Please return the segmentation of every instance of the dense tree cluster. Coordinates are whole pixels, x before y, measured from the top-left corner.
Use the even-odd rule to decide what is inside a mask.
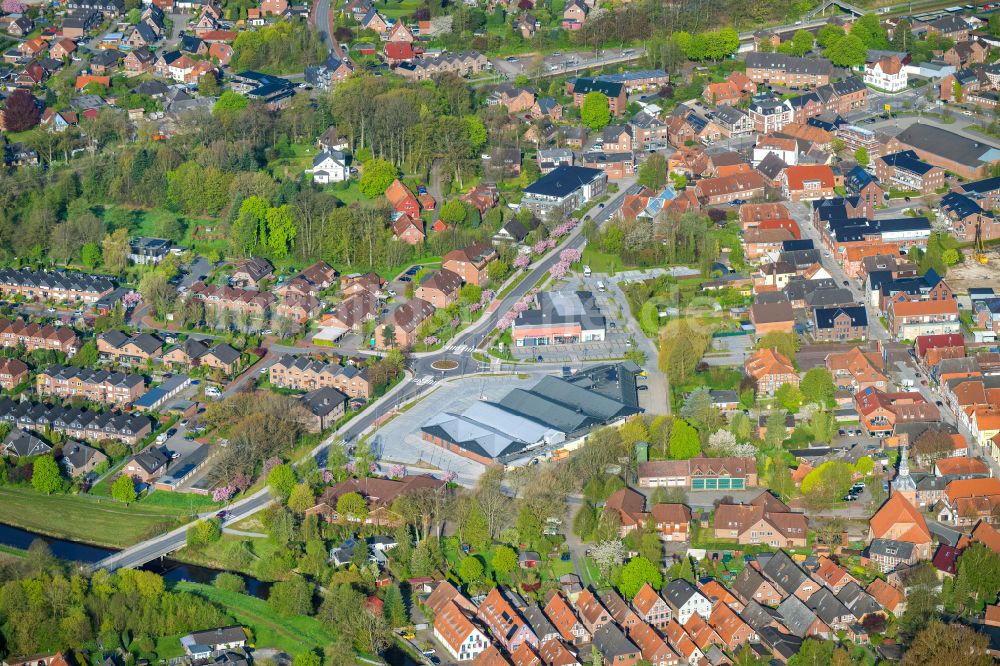
[[[310,29],[308,22],[304,18],[288,21],[279,21],[255,30],[240,31],[234,43],[233,65],[237,70],[248,69],[277,74],[300,72],[306,66],[322,61],[326,53],[326,49],[317,31]]]
[[[0,631],[6,653],[22,655],[52,652],[82,645],[99,637],[107,651],[136,645],[146,652],[152,652],[156,638],[228,624],[225,614],[209,603],[193,595],[165,591],[163,578],[155,574],[126,568],[110,575],[101,569],[89,578],[77,574],[69,575],[54,567],[28,572],[5,567],[0,572],[3,583],[0,589]],[[45,554],[36,552],[31,567],[49,562]]]

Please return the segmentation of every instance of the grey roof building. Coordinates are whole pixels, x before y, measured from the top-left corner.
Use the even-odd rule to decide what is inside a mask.
[[[874,539],[868,547],[870,558],[881,557],[902,560],[907,560],[911,559],[913,554],[914,544],[890,539]]]
[[[934,155],[972,170],[978,169],[983,165],[1000,159],[1000,151],[994,146],[984,141],[973,139],[933,126],[918,122],[901,131],[896,137],[898,141],[922,153]]]
[[[806,601],[806,606],[811,610],[825,623],[830,626],[849,623],[854,621],[853,614],[835,595],[829,588],[822,587]]]
[[[778,606],[778,613],[782,619],[782,624],[787,627],[791,634],[800,638],[805,638],[816,623],[818,619],[817,615],[802,601],[794,595],[790,595]]]
[[[851,581],[835,596],[850,610],[857,620],[862,620],[866,614],[882,612],[883,608],[877,601],[855,582]]]
[[[811,579],[793,559],[784,551],[777,551],[763,567],[763,574],[787,595],[792,595],[805,583]]]
[[[538,639],[540,644],[551,638],[559,638],[561,633],[554,627],[537,603],[530,603],[522,612],[524,619]]]
[[[152,474],[164,467],[168,461],[166,455],[156,446],[150,446],[134,456],[133,461],[149,474]]]
[[[828,76],[832,75],[833,69],[831,62],[826,59],[800,57],[776,53],[755,52],[747,53],[746,64],[746,69],[767,69],[784,71],[790,74]]]
[[[70,436],[94,440],[107,439],[117,439],[128,442],[134,442],[152,430],[153,420],[144,415],[130,414],[112,411],[108,412],[95,412],[83,409],[67,408],[29,401],[15,402],[8,398],[1,398],[0,403],[0,420],[5,420],[22,429],[43,432],[49,429],[70,434]]]
[[[47,454],[52,448],[49,444],[25,431],[18,428],[12,428],[3,442],[3,454],[6,456],[15,456],[19,458]]]
[[[613,663],[618,659],[624,659],[632,655],[636,655],[640,652],[638,647],[628,639],[616,623],[609,622],[595,632],[593,638],[593,643],[604,658],[606,663]]]
[[[71,476],[75,476],[92,469],[103,460],[107,460],[107,456],[99,450],[85,444],[77,442],[70,442],[63,446],[63,457],[61,462]]]
[[[597,366],[582,371],[568,379],[546,376],[530,389],[514,389],[496,403],[479,401],[460,413],[442,412],[429,420],[421,429],[423,439],[441,445],[448,444],[450,450],[481,461],[492,460],[511,461],[538,447],[564,442],[567,434],[581,434],[594,425],[609,423],[640,412],[634,380],[640,369],[633,363]]]
[[[756,601],[750,598],[744,608],[739,614],[740,618],[750,626],[753,630],[759,634],[765,627],[769,627],[776,621],[780,622],[780,618],[776,610],[763,606]]]

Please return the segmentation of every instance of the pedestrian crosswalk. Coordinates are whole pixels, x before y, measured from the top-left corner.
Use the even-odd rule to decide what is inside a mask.
[[[414,383],[418,385],[427,385],[432,384],[435,380],[432,375],[424,375],[414,380]]]
[[[444,350],[457,354],[461,355],[466,353],[472,350],[470,346],[462,344],[452,344],[444,347]]]

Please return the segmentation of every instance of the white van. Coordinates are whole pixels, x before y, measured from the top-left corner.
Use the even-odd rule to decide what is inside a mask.
[[[604,292],[606,291],[606,287],[603,281],[598,281],[597,286],[598,291],[600,292]]]
[[[583,268],[583,275],[586,277],[590,277],[592,273],[591,267],[589,265],[585,265]]]

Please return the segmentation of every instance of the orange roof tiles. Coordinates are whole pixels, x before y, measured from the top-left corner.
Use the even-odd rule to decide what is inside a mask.
[[[1000,554],[1000,532],[995,528],[984,521],[980,521],[973,530],[971,534],[971,540],[985,545],[995,552]]]
[[[645,583],[640,590],[636,594],[632,601],[632,605],[638,611],[644,615],[648,615],[656,604],[662,600],[658,593],[652,587],[649,583]]]
[[[831,559],[822,555],[819,560],[820,565],[815,573],[815,577],[830,588],[836,588],[842,586],[853,579],[847,571]]]
[[[556,639],[550,639],[541,644],[538,651],[545,666],[575,666],[578,662],[572,652],[560,641]]]
[[[79,75],[76,80],[75,86],[76,90],[81,90],[91,83],[97,83],[105,87],[110,87],[110,77],[106,76],[84,75]]]
[[[918,544],[930,543],[931,536],[925,520],[918,510],[904,496],[894,493],[871,518],[870,523],[873,538],[886,538]]]
[[[512,662],[505,657],[496,646],[490,644],[485,650],[478,655],[476,659],[472,662],[472,666],[512,666]]]
[[[957,301],[950,299],[945,300],[930,300],[924,301],[918,300],[897,302],[892,300],[890,307],[896,317],[924,316],[935,314],[958,314],[958,310]]]
[[[476,629],[474,624],[464,612],[453,602],[449,601],[436,613],[434,626],[437,634],[457,652],[464,642]]]
[[[954,457],[938,459],[935,463],[939,476],[964,476],[976,474],[989,474],[989,468],[981,459],[958,456]],[[961,444],[965,445],[964,439],[959,435],[955,435]]]
[[[570,642],[574,641],[575,637],[572,631],[579,621],[575,612],[560,593],[556,593],[552,595],[544,609],[545,614],[553,625],[564,639]]]
[[[510,654],[510,662],[515,666],[540,666],[542,661],[535,649],[529,643],[524,642]]]
[[[945,492],[948,498],[953,502],[961,498],[986,497],[1000,496],[1000,479],[993,477],[987,478],[959,479],[950,482],[946,488]]]
[[[726,587],[716,580],[712,579],[703,584],[699,585],[699,591],[713,603],[721,602],[737,609],[742,609],[743,605]]]
[[[797,374],[794,367],[789,359],[775,349],[766,348],[755,351],[747,360],[745,366],[746,373],[753,378],[757,379],[776,374]]]
[[[799,190],[804,189],[806,182],[818,181],[821,188],[832,188],[835,183],[835,178],[832,170],[829,166],[823,165],[798,165],[786,168],[784,173],[788,186],[789,190]]]
[[[883,580],[877,578],[865,589],[869,594],[885,608],[895,614],[896,610],[903,601],[905,597],[899,590]]]

